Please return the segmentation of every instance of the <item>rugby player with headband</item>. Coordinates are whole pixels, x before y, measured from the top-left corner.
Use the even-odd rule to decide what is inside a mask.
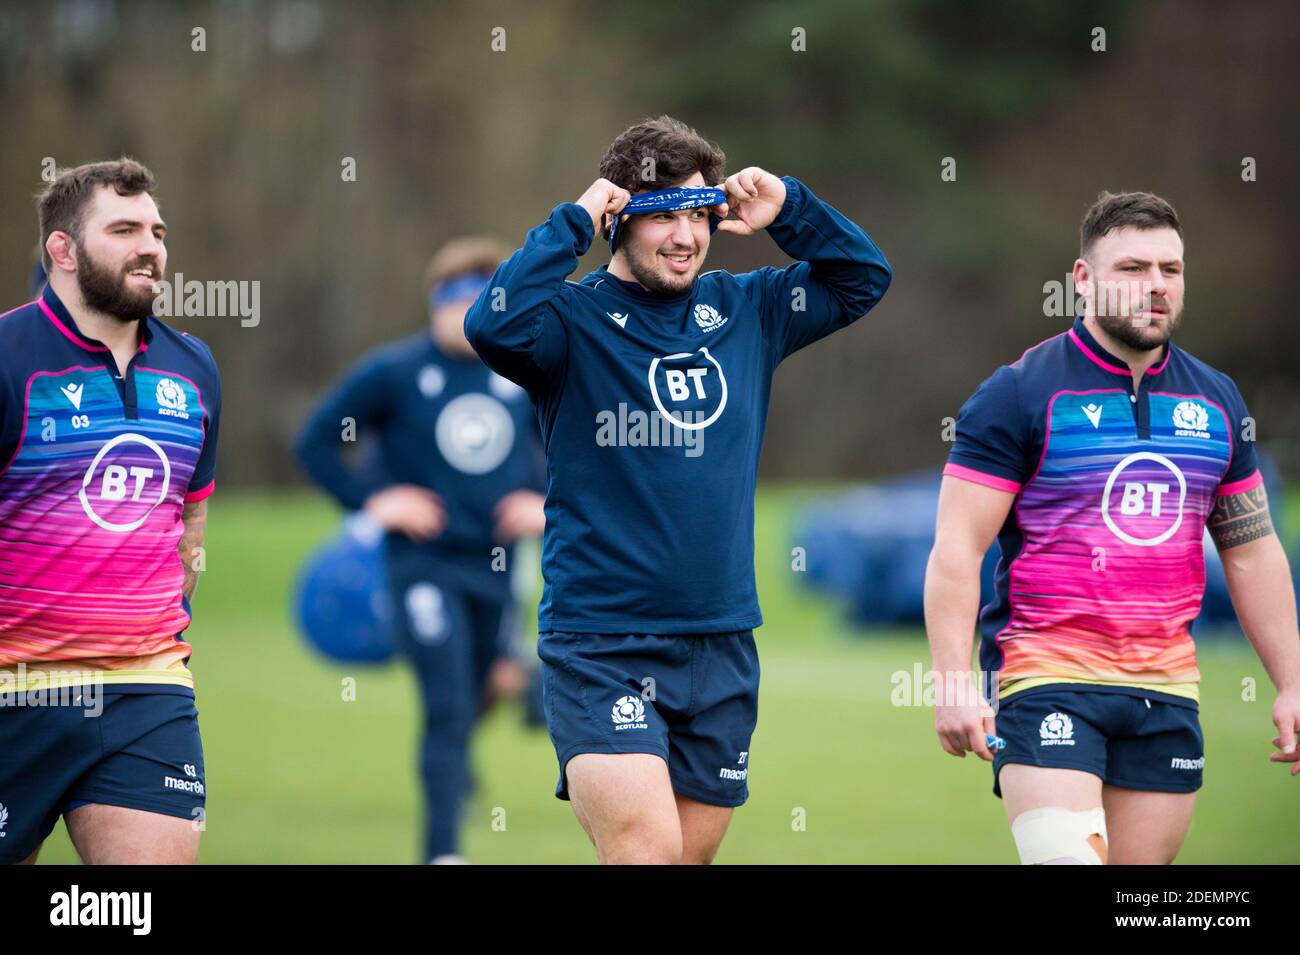
[[[466,315],[466,336],[487,364],[527,389],[538,409],[547,453],[547,489],[539,636],[547,718],[560,769],[556,795],[568,799],[603,863],[705,863],[713,859],[735,808],[746,801],[759,672],[753,629],[761,624],[754,577],[754,491],[773,373],[784,357],[859,319],[883,297],[891,279],[890,265],[866,233],[798,180],[750,166],[724,179],[724,154],[686,125],[667,116],[639,123],[617,137],[600,164],[600,178],[575,202],[560,203],[501,267]],[[715,231],[745,237],[764,230],[795,264],[740,274],[700,271]],[[600,229],[608,237],[612,259],[577,282],[566,281]]]

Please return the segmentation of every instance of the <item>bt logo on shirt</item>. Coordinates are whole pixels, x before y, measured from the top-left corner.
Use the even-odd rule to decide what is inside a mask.
[[[112,438],[100,448],[85,473],[78,497],[84,512],[97,526],[112,532],[125,533],[139,528],[165,499],[170,488],[171,464],[164,450],[150,438],[136,433],[123,433]]]
[[[485,394],[472,392],[461,395],[449,402],[439,413],[435,426],[435,439],[440,452],[449,464],[462,473],[474,475],[486,474],[501,465],[509,455],[514,443],[515,432],[514,423],[508,410],[497,399]]]
[[[728,391],[726,379],[721,366],[706,347],[694,352],[680,353],[654,359],[649,367],[648,381],[655,408],[674,426],[683,430],[700,430],[706,428],[719,418],[726,406]]]
[[[1116,465],[1106,482],[1102,497],[1102,515],[1107,527],[1121,540],[1137,546],[1155,546],[1164,542],[1174,535],[1181,525],[1187,492],[1187,481],[1181,470],[1168,457],[1152,452],[1137,452],[1127,456]]]

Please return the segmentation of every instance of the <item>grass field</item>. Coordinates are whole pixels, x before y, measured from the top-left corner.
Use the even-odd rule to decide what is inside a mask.
[[[200,857],[204,863],[407,863],[417,861],[419,817],[415,748],[419,714],[414,682],[401,667],[347,668],[326,664],[310,654],[291,627],[287,592],[302,558],[337,526],[333,509],[316,495],[250,496],[217,493],[210,508],[207,567],[196,598],[192,641],[208,781],[207,826]],[[768,486],[760,494],[757,529],[759,588],[767,624],[757,633],[762,662],[761,715],[752,748],[751,802],[737,812],[718,861],[740,863],[1015,863],[1016,856],[987,765],[971,756],[959,762],[938,748],[929,708],[891,706],[891,674],[929,661],[921,631],[856,635],[843,625],[835,608],[798,587],[789,566],[789,523],[795,508],[817,490]],[[1270,762],[1272,686],[1244,639],[1235,638],[1201,643],[1202,717],[1207,743],[1206,781],[1180,863],[1300,863],[1295,821],[1300,781]],[[595,860],[566,803],[552,798],[556,766],[546,733],[524,730],[518,707],[498,708],[475,739],[479,789],[466,818],[465,853],[477,863],[581,863]],[[73,862],[77,859],[61,824],[46,845],[41,862]],[[1258,701],[1242,702],[1241,686],[1248,676],[1258,683]],[[342,680],[356,678],[356,701],[343,702]],[[791,825],[799,809],[807,823],[800,832]]]

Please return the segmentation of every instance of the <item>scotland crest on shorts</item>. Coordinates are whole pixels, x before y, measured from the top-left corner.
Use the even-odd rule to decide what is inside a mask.
[[[620,698],[614,705],[611,712],[611,717],[617,730],[634,729],[638,728],[643,729],[648,728],[644,720],[644,705],[642,699],[635,695],[628,695]]]
[[[1074,745],[1072,720],[1068,715],[1058,712],[1052,712],[1045,717],[1040,726],[1041,746],[1059,745],[1070,746]]]

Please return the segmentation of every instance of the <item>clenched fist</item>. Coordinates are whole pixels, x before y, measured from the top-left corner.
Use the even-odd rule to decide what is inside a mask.
[[[719,209],[719,215],[726,215],[728,209],[736,214],[737,219],[728,219],[718,223],[718,230],[738,235],[751,235],[771,224],[780,212],[786,199],[786,185],[779,177],[758,167],[750,166],[728,177],[722,187],[727,195],[727,204]]]
[[[600,178],[595,181],[577,201],[591,216],[593,223],[593,236],[601,227],[606,214],[617,215],[631,199],[631,193],[606,179]]]

